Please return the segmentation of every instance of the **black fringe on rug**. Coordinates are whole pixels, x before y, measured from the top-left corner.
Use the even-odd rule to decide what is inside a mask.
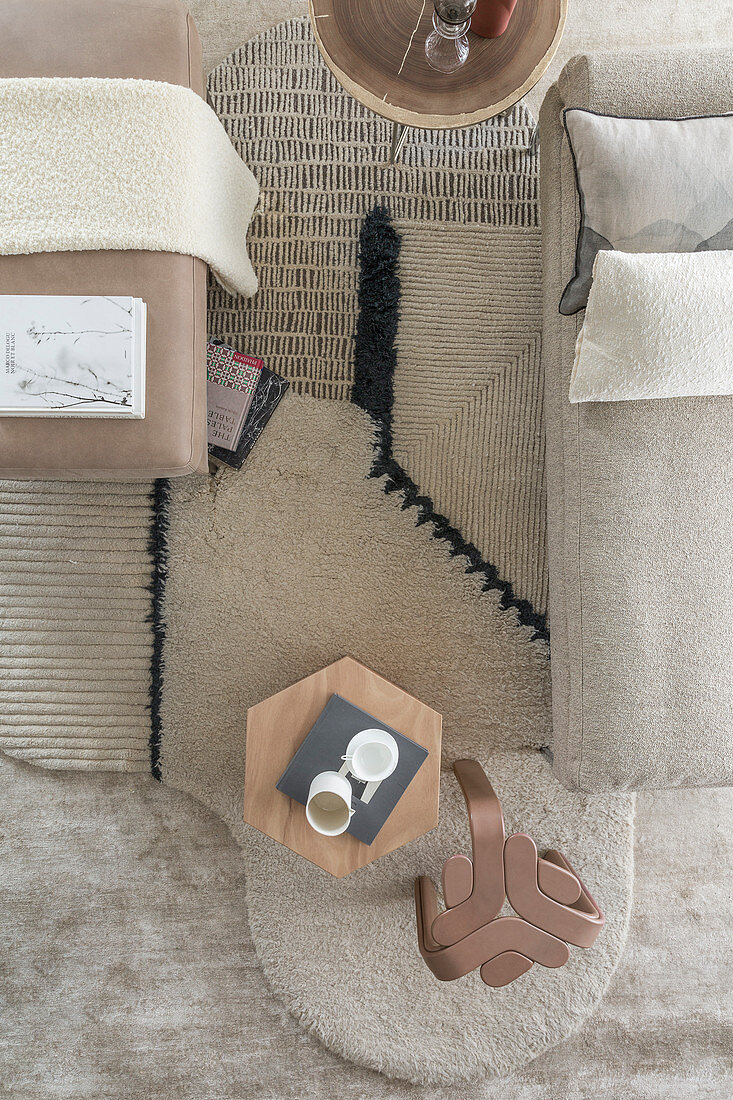
[[[430,497],[424,495],[393,456],[393,382],[396,363],[396,341],[400,312],[400,284],[398,270],[401,241],[386,207],[375,207],[365,218],[360,234],[359,307],[355,347],[355,372],[352,401],[372,416],[377,427],[372,477],[386,477],[385,493],[398,492],[403,496],[403,509],[414,507],[417,511],[416,525],[431,523],[433,537],[448,542],[451,555],[467,558],[466,573],[482,573],[484,590],[494,590],[500,593],[500,605],[504,610],[515,609],[521,623],[534,629],[533,638],[549,642],[549,630],[545,616],[534,609],[533,605],[515,594],[511,583],[499,577],[497,569],[483,558],[477,547],[463,538],[459,530],[443,515],[437,511]]]
[[[151,772],[156,780],[162,781],[160,754],[162,733],[161,710],[164,665],[163,648],[165,637],[165,624],[163,614],[163,606],[168,569],[168,545],[170,482],[166,479],[157,479],[154,484],[153,495],[154,514],[149,543],[149,551],[153,559],[153,574],[150,586],[152,604],[149,616],[153,631],[153,652],[151,666],[150,708],[151,716],[151,731],[149,742]]]

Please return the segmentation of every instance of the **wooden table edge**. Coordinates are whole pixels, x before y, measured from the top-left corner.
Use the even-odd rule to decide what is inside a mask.
[[[245,812],[243,816],[244,824],[275,843],[279,844],[300,858],[305,859],[310,865],[339,880],[367,867],[381,859],[386,858],[410,844],[432,833],[440,824],[439,816],[440,802],[440,786],[439,784],[434,823],[418,836],[410,839],[383,854],[352,866],[340,873],[333,871],[319,863],[304,851],[294,847],[285,840],[274,837],[265,828],[253,821],[249,820]],[[368,851],[371,846],[357,840],[361,847]]]
[[[477,124],[499,114],[515,104],[532,89],[545,73],[558,49],[567,18],[568,0],[561,0],[560,16],[554,37],[546,52],[522,85],[503,99],[473,112],[451,115],[433,115],[416,112],[386,102],[386,98],[382,100],[354,81],[335,63],[326,50],[318,30],[316,17],[313,8],[313,0],[308,0],[309,19],[319,51],[328,68],[346,91],[360,103],[378,115],[395,123],[416,128],[433,129],[457,129]]]

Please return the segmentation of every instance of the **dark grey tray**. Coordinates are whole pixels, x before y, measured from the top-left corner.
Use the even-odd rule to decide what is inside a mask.
[[[306,804],[311,782],[317,773],[328,770],[340,772],[348,744],[354,735],[366,729],[379,728],[390,732],[398,743],[399,760],[394,773],[369,792],[366,784],[347,773],[354,795],[352,805],[355,810],[347,831],[368,846],[372,843],[428,755],[427,750],[388,725],[352,704],[338,694],[333,694],[278,782],[277,789],[302,804]],[[370,798],[368,802],[361,800],[365,793]]]

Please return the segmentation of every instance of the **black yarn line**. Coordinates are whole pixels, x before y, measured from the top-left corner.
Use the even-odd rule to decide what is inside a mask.
[[[151,665],[150,705],[151,719],[151,729],[149,745],[151,773],[158,782],[162,780],[160,753],[162,738],[161,708],[164,674],[164,661],[163,652],[166,631],[163,607],[168,573],[168,546],[170,483],[168,479],[157,479],[154,484],[153,497],[154,513],[148,547],[153,560],[153,574],[150,586],[152,604],[149,616],[153,632],[153,649]]]
[[[375,455],[370,473],[371,477],[386,477],[385,493],[399,492],[403,498],[402,509],[415,508],[417,512],[417,525],[432,524],[434,538],[447,542],[452,556],[464,556],[467,560],[466,572],[482,574],[484,591],[498,591],[501,609],[516,611],[520,623],[533,629],[533,638],[549,642],[549,630],[545,616],[534,608],[531,602],[517,596],[511,583],[501,578],[496,567],[486,560],[474,544],[466,540],[448,518],[437,511],[431,498],[422,493],[393,455],[393,421],[394,375],[396,364],[396,340],[399,322],[401,289],[398,271],[401,239],[385,206],[377,206],[366,216],[360,233],[358,305],[359,309],[355,343],[355,374],[351,400],[372,416],[376,425]]]

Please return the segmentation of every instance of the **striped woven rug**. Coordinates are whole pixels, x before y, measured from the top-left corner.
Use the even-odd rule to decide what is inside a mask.
[[[0,748],[12,755],[46,767],[142,771],[150,769],[150,705],[153,640],[151,621],[151,589],[153,573],[150,545],[155,497],[152,484],[69,482],[53,483],[0,481],[0,669],[2,677]]]
[[[542,438],[540,420],[540,244],[538,222],[538,163],[530,148],[534,122],[522,105],[489,123],[458,132],[411,132],[399,166],[387,164],[391,127],[345,94],[320,59],[306,19],[277,25],[242,47],[210,74],[209,97],[235,145],[260,181],[261,199],[248,242],[261,289],[252,302],[230,297],[212,283],[209,322],[212,334],[263,357],[269,366],[292,380],[295,391],[347,402],[352,394],[359,303],[360,233],[374,208],[384,208],[399,237],[399,318],[394,365],[385,365],[383,387],[389,394],[390,457],[429,505],[430,514],[459,538],[523,619],[542,629],[547,594],[542,493]],[[157,579],[150,547],[155,506],[152,485],[41,484],[0,482],[0,661],[4,689],[0,749],[47,766],[144,770],[150,766],[152,667],[156,653],[151,593]]]

